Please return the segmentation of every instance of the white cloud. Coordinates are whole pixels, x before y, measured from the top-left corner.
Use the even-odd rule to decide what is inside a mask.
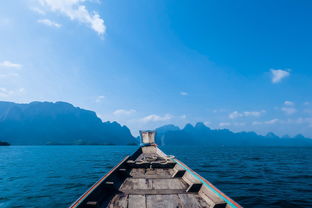
[[[241,112],[235,111],[229,114],[229,118],[231,119],[235,119],[241,117],[250,117],[248,116],[258,117],[262,115],[262,114],[266,112],[263,110],[261,111],[249,111]]]
[[[0,88],[0,97],[5,98],[7,98],[13,95],[20,94],[24,93],[25,91],[25,89],[24,88],[20,88],[16,90],[9,90],[6,88]]]
[[[219,126],[222,127],[230,126],[232,124],[229,122],[221,122],[220,121]]]
[[[0,97],[9,97],[10,94],[12,94],[12,91],[10,91],[5,88],[0,88]]]
[[[252,125],[264,125],[262,124],[270,125],[274,124],[280,121],[279,119],[275,118],[276,119],[272,119],[267,121],[256,121],[252,122]]]
[[[261,111],[253,111],[249,112],[249,111],[244,112],[244,116],[253,116],[257,117],[262,115],[265,111],[263,110]]]
[[[282,107],[281,110],[285,113],[289,115],[293,114],[297,112],[296,108],[292,107]]]
[[[15,68],[20,68],[23,66],[20,64],[14,63],[10,61],[6,61],[8,60],[0,62],[0,67]]]
[[[19,76],[19,74],[17,73],[8,73],[4,74],[0,74],[0,78],[5,78],[3,79],[11,78],[15,78]]]
[[[179,93],[181,94],[179,95],[186,96],[188,95],[188,93],[183,91]]]
[[[290,72],[285,70],[279,69],[271,69],[272,77],[272,83],[278,83],[282,81],[282,80],[290,75]]]
[[[85,0],[38,0],[42,6],[54,12],[58,12],[68,17],[72,20],[75,20],[88,25],[90,27],[96,32],[100,35],[104,34],[106,30],[106,26],[104,25],[104,21],[97,12],[94,11],[90,12],[83,3],[87,1]]]
[[[112,113],[116,116],[130,115],[136,112],[136,110],[132,109],[128,110],[122,109],[118,109],[116,110]]]
[[[247,124],[243,122],[234,122],[233,125],[236,126],[245,126]]]
[[[103,95],[99,96],[98,96],[95,101],[97,103],[101,103],[105,98],[105,96],[101,96]]]
[[[230,119],[234,119],[240,117],[244,116],[242,115],[244,114],[237,112],[239,111],[235,111],[231,113],[230,112],[229,117]]]
[[[18,91],[20,93],[24,93],[25,92],[25,88],[19,88]]]
[[[285,100],[284,105],[291,106],[295,105],[294,104],[294,102],[290,101],[286,101]]]
[[[31,10],[41,15],[45,15],[46,14],[45,11],[44,11],[41,9],[37,7],[32,7],[34,8],[30,8]]]
[[[276,118],[274,119],[263,122],[266,124],[274,124],[278,122],[280,120]]]
[[[185,115],[181,115],[180,118],[182,119],[186,119],[188,117]]]
[[[155,114],[150,114],[152,115],[149,115],[141,119],[142,122],[156,122],[163,121],[167,121],[173,118],[174,117],[170,114],[165,114],[164,116],[160,116]]]
[[[220,108],[222,109],[215,109],[211,111],[214,113],[223,113],[227,111],[228,110],[224,109]]]
[[[61,24],[55,22],[48,19],[40,19],[38,20],[37,21],[37,22],[51,27],[60,28],[61,26]]]

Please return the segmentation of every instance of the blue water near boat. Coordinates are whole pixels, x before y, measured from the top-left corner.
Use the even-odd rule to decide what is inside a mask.
[[[287,207],[312,207],[312,148],[284,147],[199,147],[193,146],[189,147],[179,146],[165,146],[160,148],[166,153],[174,155],[239,203],[245,207]],[[0,147],[0,208],[17,207],[66,207],[79,197],[83,192],[127,155],[136,150],[136,146],[12,146],[8,147]]]

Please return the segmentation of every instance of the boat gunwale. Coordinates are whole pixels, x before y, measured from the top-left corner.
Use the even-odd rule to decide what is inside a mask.
[[[95,183],[85,192],[74,202],[68,207],[71,208],[75,208],[81,204],[95,189],[96,188],[108,177],[119,167],[126,161],[128,160],[130,156],[128,154],[126,157],[115,166],[107,173],[102,177]]]
[[[161,156],[166,157],[175,163],[180,166],[201,182],[202,182],[204,186],[205,186],[215,193],[216,195],[222,199],[233,208],[243,208],[243,207],[217,188],[211,183],[186,165],[182,162],[174,157],[172,158],[170,157],[160,149],[159,149],[157,145],[150,145],[155,147],[156,149],[156,153],[160,155]],[[142,153],[142,146],[141,146],[131,155],[127,156],[114,167],[106,174],[102,177],[94,184],[71,205],[70,204],[69,208],[77,208],[98,186],[102,184],[105,179],[106,179],[123,164],[129,159],[133,159],[138,156],[138,153]]]
[[[171,159],[187,171],[196,178],[200,180],[204,185],[210,189],[215,193],[227,203],[233,207],[240,208],[244,208],[236,202],[221,191],[211,183],[197,173],[182,162],[180,160],[176,159]]]
[[[204,185],[210,189],[215,193],[227,203],[233,207],[240,208],[244,208],[236,202],[221,191],[215,186],[207,180],[201,176],[189,167],[179,160],[175,158],[170,158],[171,160],[180,166],[187,171],[196,178],[200,180]],[[167,155],[167,154],[157,147],[156,147],[159,152],[165,155]]]

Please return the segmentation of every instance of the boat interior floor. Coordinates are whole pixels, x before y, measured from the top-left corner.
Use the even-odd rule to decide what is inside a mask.
[[[202,178],[193,171],[172,156],[168,156],[156,147],[151,146],[141,148],[132,155],[127,157],[94,185],[81,198],[76,201],[72,207],[77,208],[131,208],[204,208],[230,208],[229,204],[225,202],[223,198],[208,186],[207,182],[204,182]]]
[[[156,154],[142,154],[134,161],[128,161],[129,166],[133,167],[126,172],[127,176],[123,182],[118,185],[118,189],[108,203],[104,203],[102,207],[117,208],[143,208],[170,207],[174,208],[187,207],[199,208],[206,207],[210,207],[206,201],[198,195],[199,187],[192,190],[190,188],[190,184],[188,183],[182,178],[184,171],[180,170],[182,173],[174,169],[176,163],[168,161]]]

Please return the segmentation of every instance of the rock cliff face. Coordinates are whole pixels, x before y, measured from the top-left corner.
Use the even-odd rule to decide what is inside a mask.
[[[56,144],[124,144],[133,143],[135,140],[126,126],[122,126],[116,122],[103,122],[98,118],[94,112],[76,107],[68,103],[62,102],[50,103],[52,102],[34,102],[27,104],[18,104],[10,102],[0,102],[0,140],[6,141],[14,145],[33,145]]]
[[[182,129],[173,125],[167,125],[156,129],[157,133],[156,140],[160,145],[196,145],[219,146],[312,146],[312,139],[303,137],[302,135],[298,135],[292,138],[288,137],[279,137],[272,133],[269,133],[265,136],[258,135],[254,132],[244,132],[234,133],[229,130],[225,129],[219,129],[213,130],[206,126],[202,123],[198,123],[194,126],[188,124]]]

